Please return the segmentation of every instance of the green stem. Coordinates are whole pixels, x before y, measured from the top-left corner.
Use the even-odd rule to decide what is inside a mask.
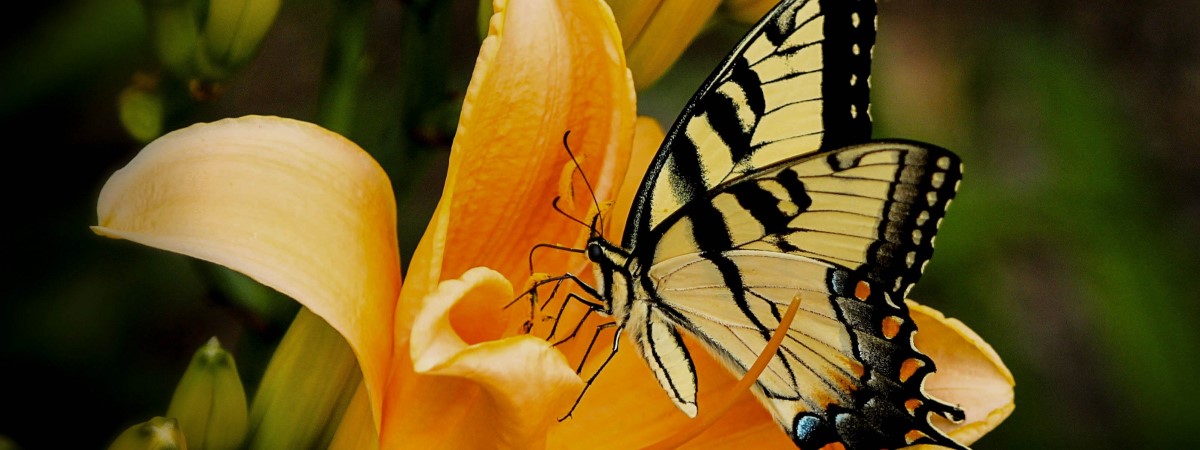
[[[332,6],[336,9],[332,25],[332,37],[326,57],[325,74],[325,84],[320,95],[319,122],[325,127],[340,134],[349,136],[354,132],[355,107],[359,98],[362,80],[366,74],[366,41],[372,3],[361,0],[333,1]]]

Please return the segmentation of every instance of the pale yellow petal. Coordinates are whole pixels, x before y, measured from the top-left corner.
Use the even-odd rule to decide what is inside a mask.
[[[918,329],[915,340],[918,349],[934,360],[938,370],[925,380],[926,391],[934,397],[962,408],[966,414],[966,420],[960,424],[954,424],[935,416],[935,425],[964,445],[970,445],[1002,422],[1014,409],[1014,377],[990,346],[958,319],[947,318],[936,310],[911,301],[906,302]]]
[[[386,174],[368,154],[347,139],[312,124],[287,119],[255,116],[196,125],[167,134],[147,146],[125,167],[113,175],[103,188],[98,203],[99,225],[93,229],[101,235],[128,240],[218,263],[243,273],[294,298],[327,321],[347,339],[359,359],[377,413],[392,350],[392,316],[401,283],[396,239],[394,198]]]

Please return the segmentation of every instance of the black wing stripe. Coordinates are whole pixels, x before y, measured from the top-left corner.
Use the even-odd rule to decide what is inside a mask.
[[[622,245],[643,258],[653,258],[655,241],[662,237],[664,220],[720,183],[796,155],[869,140],[871,123],[867,112],[870,51],[874,41],[874,7],[871,1],[850,0],[841,2],[810,0],[784,0],[763,19],[734,51],[710,76],[669,131],[644,180],[632,206]],[[816,103],[804,114],[819,114],[820,122],[790,127],[785,117],[801,112],[788,107]],[[786,95],[790,92],[800,93],[800,99]],[[774,84],[770,92],[764,87]]]
[[[750,69],[744,58],[737,58],[734,63],[729,81],[734,83],[741,88],[746,97],[746,103],[752,113],[757,117],[763,116],[765,108],[765,99],[761,87],[763,83],[760,79],[758,73]]]
[[[680,204],[687,204],[702,193],[702,169],[699,150],[691,140],[686,138],[680,140],[678,145],[674,150],[669,161],[671,165],[669,172],[671,184],[674,188],[671,193],[675,197],[674,200]]]
[[[739,205],[747,210],[764,228],[767,234],[778,234],[788,232],[788,226],[792,218],[779,209],[779,204],[781,200],[755,183],[744,183],[733,187],[730,191],[735,197]]]
[[[837,148],[861,142],[862,137],[871,135],[871,122],[867,112],[869,103],[868,78],[870,74],[871,51],[875,41],[874,23],[876,14],[875,1],[837,1],[823,2],[824,14],[824,36],[828,42],[822,46],[826,81],[823,85],[822,94],[828,105],[845,105],[826,108],[822,112],[827,131],[823,138],[822,149]]]

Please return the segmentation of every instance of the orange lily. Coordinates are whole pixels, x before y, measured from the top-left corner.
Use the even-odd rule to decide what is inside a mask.
[[[563,193],[562,209],[578,218],[596,212],[575,164],[563,149],[564,134],[597,199],[616,199],[612,210],[621,215],[663,132],[652,120],[636,120],[634,91],[612,15],[601,0],[498,0],[465,100],[442,197],[402,283],[395,234],[395,204],[386,174],[364,151],[342,137],[311,124],[273,117],[248,117],[192,126],[155,140],[105,185],[99,200],[97,233],[209,260],[244,273],[296,299],[335,328],[349,342],[363,373],[363,382],[333,439],[334,447],[429,448],[634,448],[653,444],[690,423],[663,394],[645,364],[632,351],[618,353],[566,421],[556,420],[570,409],[584,383],[573,369],[589,342],[590,332],[556,347],[544,340],[546,323],[534,318],[535,333],[521,332],[530,312],[523,303],[504,309],[530,275],[526,257],[536,243],[580,245],[589,231],[551,209],[551,199]],[[1011,411],[1011,376],[982,340],[956,322],[915,304],[912,311],[921,328],[917,344],[938,361],[940,371],[926,381],[932,393],[967,408],[968,421],[949,432],[967,443],[993,427]],[[728,413],[691,443],[707,447],[790,446],[790,442],[752,396],[743,394]],[[737,381],[701,352],[696,352],[701,405],[713,404]],[[582,256],[548,250],[537,254],[537,270],[558,273],[586,268]],[[611,336],[602,335],[597,346],[611,346]]]

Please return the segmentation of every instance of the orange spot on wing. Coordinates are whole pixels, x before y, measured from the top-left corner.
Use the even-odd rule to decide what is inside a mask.
[[[908,399],[904,404],[906,409],[910,415],[915,415],[917,409],[924,403],[918,399]]]
[[[854,294],[857,299],[862,300],[866,300],[870,296],[871,292],[871,287],[869,283],[865,281],[859,281],[855,288]]]
[[[889,340],[894,338],[899,332],[904,319],[896,316],[888,316],[883,319],[882,326],[882,332],[884,337]]]
[[[821,447],[820,450],[847,450],[844,444],[840,442],[832,442]]]
[[[916,358],[909,358],[903,362],[900,368],[899,379],[900,383],[905,383],[917,370],[925,365],[924,361]]]
[[[924,438],[929,437],[924,433],[915,429],[910,431],[905,434],[906,443],[911,445],[918,440]]]

